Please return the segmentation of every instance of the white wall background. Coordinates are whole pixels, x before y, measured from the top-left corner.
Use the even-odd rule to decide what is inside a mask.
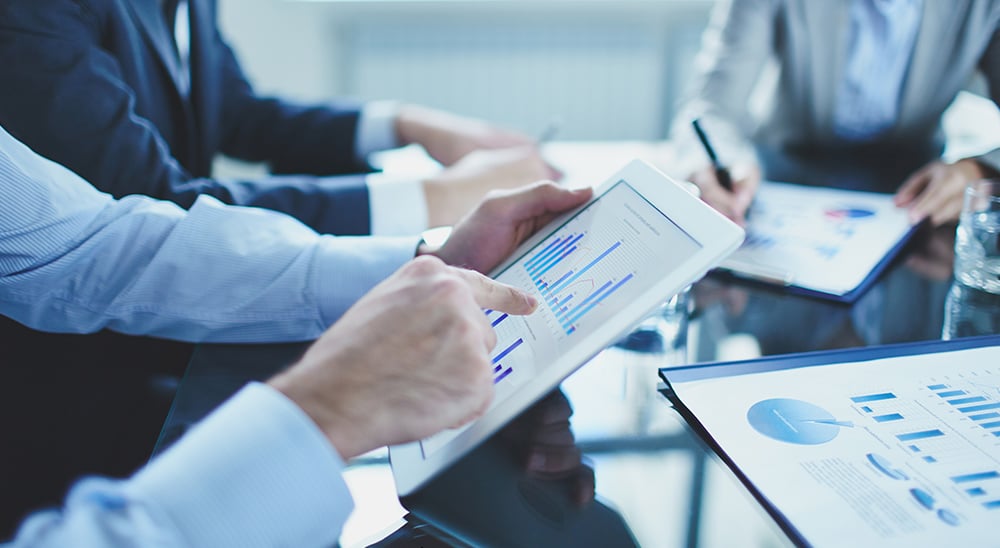
[[[685,84],[713,0],[220,0],[220,25],[259,91],[311,102],[337,96],[364,99],[392,98],[422,103],[490,119],[536,135],[555,120],[560,124],[559,140],[654,139],[663,138]],[[956,154],[987,150],[1000,142],[1000,116],[990,102],[964,97],[945,120],[950,149]]]
[[[221,0],[220,24],[258,90],[311,101],[333,96],[408,100],[490,119],[535,134],[554,121],[559,122],[561,139],[650,139],[663,137],[712,4],[706,0],[608,0],[571,1],[565,0],[341,1]]]

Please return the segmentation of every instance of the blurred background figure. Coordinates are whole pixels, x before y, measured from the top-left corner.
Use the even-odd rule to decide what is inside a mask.
[[[1000,101],[1000,37],[996,34],[1000,13],[1000,2],[968,0],[947,3],[919,0],[853,0],[841,2],[812,2],[804,0],[732,0],[718,3],[703,41],[692,91],[674,124],[673,136],[687,148],[681,156],[705,158],[689,177],[701,187],[704,199],[730,217],[741,221],[764,172],[770,179],[789,179],[789,162],[870,165],[883,191],[897,191],[896,204],[909,208],[913,221],[929,218],[935,224],[957,221],[965,183],[995,173],[1000,163],[1000,149],[948,163],[939,160],[943,149],[942,114],[978,71],[983,72],[992,102]],[[724,160],[732,166],[733,191],[723,189],[689,126],[692,119],[700,118]],[[750,100],[768,65],[777,71],[776,82],[765,92],[760,110]]]

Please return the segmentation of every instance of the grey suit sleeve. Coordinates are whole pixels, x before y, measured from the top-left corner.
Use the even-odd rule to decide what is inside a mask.
[[[980,62],[980,69],[986,77],[990,97],[996,105],[1000,108],[1000,27],[994,31],[992,37]],[[976,158],[980,162],[1000,173],[1000,147]]]
[[[702,150],[690,125],[691,119],[700,118],[720,155],[731,159],[752,155],[751,136],[755,125],[747,102],[766,64],[772,56],[775,41],[777,0],[724,0],[717,4],[708,27],[703,35],[702,48],[695,60],[696,77],[687,93],[673,125],[671,137],[677,144],[679,158],[692,168],[707,164],[707,157]]]

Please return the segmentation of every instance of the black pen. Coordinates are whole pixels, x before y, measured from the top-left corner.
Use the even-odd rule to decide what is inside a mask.
[[[546,143],[550,141],[555,137],[559,130],[559,124],[555,122],[550,122],[548,126],[544,129],[536,140],[537,145],[539,146]]]
[[[711,161],[718,181],[725,190],[732,192],[733,188],[732,180],[728,169],[720,163],[719,159],[706,134],[702,128],[698,119],[692,120],[692,125],[699,139]]]

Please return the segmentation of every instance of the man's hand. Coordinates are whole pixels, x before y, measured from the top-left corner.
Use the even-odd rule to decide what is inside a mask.
[[[472,152],[457,163],[423,182],[423,188],[427,203],[429,227],[449,226],[454,224],[484,198],[490,190],[515,188],[529,183],[562,176],[546,164],[535,147],[520,147],[507,149]]]
[[[477,273],[447,266],[434,257],[420,257],[409,263],[362,298],[308,350],[300,362],[268,382],[289,397],[312,418],[345,460],[379,447],[419,440],[447,428],[460,426],[483,414],[494,396],[489,354],[496,343],[496,335],[481,309],[490,308],[512,314],[530,314],[538,306],[536,300],[516,289],[496,282]]]
[[[494,191],[457,225],[444,245],[436,251],[421,250],[421,253],[432,253],[447,263],[485,273],[493,269],[505,259],[524,241],[558,215],[585,203],[592,195],[592,189],[567,190],[551,182],[543,182],[514,190]]]
[[[960,215],[963,204],[965,188],[969,182],[987,177],[987,171],[982,164],[970,157],[951,164],[935,161],[922,168],[905,181],[894,197],[896,206],[908,208],[911,222],[917,223],[928,217],[934,226],[957,221]]]
[[[761,171],[759,166],[755,164],[737,164],[731,171],[733,182],[733,190],[729,191],[722,187],[718,180],[714,168],[710,165],[690,175],[689,180],[698,186],[703,200],[718,211],[741,226],[745,225],[745,216],[761,183]]]
[[[450,166],[475,150],[533,146],[537,145],[531,138],[519,133],[498,128],[486,122],[424,107],[412,105],[400,106],[395,124],[397,136],[403,144],[420,144],[430,156],[445,166]]]

